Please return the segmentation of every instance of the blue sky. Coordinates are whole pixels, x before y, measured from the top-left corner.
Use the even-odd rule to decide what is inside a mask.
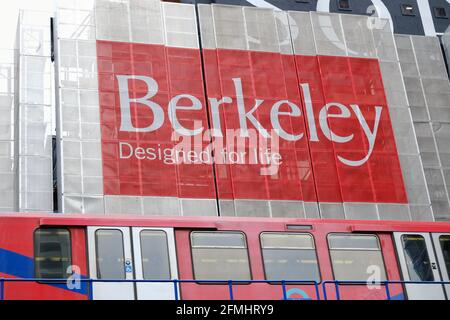
[[[43,11],[53,11],[54,3],[58,0],[1,0],[0,15],[1,26],[0,37],[0,48],[5,49],[13,48],[15,36],[17,20],[19,9],[27,9]]]

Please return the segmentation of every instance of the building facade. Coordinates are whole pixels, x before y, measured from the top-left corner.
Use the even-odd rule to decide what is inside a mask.
[[[54,92],[54,102],[35,101],[31,110],[27,101],[16,103],[19,124],[40,122],[40,131],[32,136],[49,147],[52,134],[43,129],[36,112],[51,109],[46,115],[55,114],[55,153],[45,148],[32,154],[18,152],[17,159],[42,159],[40,186],[53,195],[52,181],[56,182],[55,211],[64,213],[284,217],[391,220],[450,220],[450,86],[440,39],[449,9],[448,3],[431,3],[426,9],[423,1],[401,1],[391,8],[393,1],[254,1],[234,3],[194,4],[139,0],[98,0],[94,1],[59,1],[52,23],[52,50],[40,53],[45,65],[53,63],[53,72],[38,70],[51,83],[39,82],[39,90]],[[19,167],[19,176],[30,177],[27,184],[19,183],[21,193],[33,192],[32,171]],[[29,205],[21,208],[48,211],[53,205],[52,197],[43,199],[40,208]],[[20,129],[17,139],[30,148],[34,145]],[[47,164],[53,158],[55,174]],[[405,21],[418,28],[404,28]],[[19,80],[17,89],[27,88]]]

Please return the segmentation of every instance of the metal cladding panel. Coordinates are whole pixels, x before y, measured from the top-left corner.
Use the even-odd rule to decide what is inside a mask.
[[[258,59],[251,57],[257,54],[247,49],[236,50],[235,46],[220,42],[223,32],[218,31],[219,23],[213,26],[216,33],[216,48],[204,48],[203,53],[208,97],[232,96],[237,81],[229,79],[238,79],[251,94],[244,93],[250,104],[245,111],[249,111],[261,87],[265,89],[259,95],[271,101],[278,99],[291,100],[301,105],[303,115],[307,115],[302,94],[288,79],[297,80],[297,85],[304,82],[311,88],[313,111],[318,114],[324,105],[339,99],[344,102],[362,100],[358,90],[364,90],[360,81],[365,73],[375,78],[378,73],[378,82],[382,87],[380,71],[373,60],[357,60],[361,57],[373,57],[376,53],[376,46],[370,23],[366,17],[344,18],[338,15],[294,12],[288,12],[288,20],[295,56],[291,56],[287,50],[271,53],[258,54]],[[317,201],[320,205],[317,211],[317,216],[333,218],[339,216],[336,205],[341,208],[341,217],[356,218],[355,212],[364,207],[361,216],[370,219],[379,219],[377,202],[406,202],[406,194],[402,192],[402,175],[399,164],[395,165],[396,151],[391,162],[391,180],[381,177],[376,168],[383,163],[383,157],[388,157],[389,146],[360,169],[350,170],[337,159],[346,148],[332,138],[328,141],[318,128],[319,132],[318,143],[300,139],[294,142],[280,140],[282,159],[292,157],[292,150],[297,150],[292,163],[280,165],[280,174],[266,179],[250,168],[238,171],[234,165],[217,165],[217,187],[219,198],[233,198],[235,203],[221,201],[227,215],[241,216],[258,214],[262,216],[278,216],[280,209],[264,205],[264,199],[278,198],[282,202],[297,199],[301,201]],[[200,5],[200,22],[211,21],[209,11],[220,17],[223,11],[235,11],[235,19],[246,23],[245,12],[252,9],[214,5],[210,7]],[[264,100],[255,114],[261,128],[277,129],[264,116],[270,114],[270,103]],[[230,112],[214,108],[209,111],[214,116],[217,112],[226,120],[221,122],[220,128],[235,129],[238,124]],[[382,41],[394,48],[394,54],[384,53],[389,58],[396,61],[395,46],[391,32],[390,38],[382,33],[389,33],[383,23],[378,33],[377,44],[379,48]],[[381,184],[386,189],[386,183],[391,183],[396,179],[400,181],[396,200],[383,198]],[[310,123],[301,118],[289,125],[289,133],[305,134]],[[363,132],[359,131],[358,141],[348,148],[348,155],[356,157],[362,154],[363,148],[358,149],[358,143],[365,146]],[[383,125],[384,140],[395,143],[387,111]],[[364,103],[386,104],[384,95],[381,90],[370,98],[365,98]],[[337,121],[328,123],[335,131],[350,129],[358,123],[356,117],[347,127]],[[257,39],[247,36],[247,46],[242,36],[241,48],[249,48],[249,44]],[[409,219],[408,206],[401,205],[402,219]],[[248,200],[239,200],[242,198],[260,199],[258,203],[242,207],[243,202],[248,204]],[[338,84],[346,81],[355,84],[346,91]],[[400,129],[411,132],[412,123],[407,121]],[[226,110],[235,109],[237,103],[231,101]],[[237,65],[238,60],[241,70],[230,70],[230,66]],[[409,139],[408,147],[415,148],[414,140]],[[283,170],[299,174],[283,176]],[[335,57],[341,55],[354,55],[358,58]],[[346,20],[346,34],[340,19]],[[351,23],[358,26],[356,31],[350,28]],[[270,19],[258,22],[262,27]],[[320,125],[320,118],[315,118],[316,126]],[[354,190],[358,180],[360,192]],[[250,185],[260,185],[256,190]],[[283,39],[279,36],[279,48]],[[379,178],[371,181],[371,175]],[[268,80],[277,82],[277,87]],[[211,38],[211,34],[207,32],[206,37]],[[333,97],[330,92],[338,92]],[[358,40],[363,46],[357,46]],[[332,202],[341,202],[333,206]],[[240,77],[239,72],[247,77]],[[301,210],[296,214],[301,216]],[[369,106],[365,111],[370,112]],[[271,91],[267,88],[276,88]]]
[[[198,215],[217,215],[211,166],[177,166],[168,163],[171,159],[167,152],[172,150],[178,142],[171,137],[175,134],[168,121],[158,134],[140,132],[133,127],[130,132],[121,131],[119,102],[122,93],[116,81],[118,75],[153,75],[159,90],[158,101],[165,109],[163,117],[168,117],[168,97],[187,92],[191,81],[196,84],[194,95],[204,103],[203,85],[195,10],[193,6],[151,1],[90,1],[90,6],[80,8],[76,2],[64,4],[58,10],[57,21],[58,27],[73,23],[71,16],[83,15],[85,24],[80,26],[80,30],[91,29],[89,38],[79,37],[77,31],[70,36],[58,34],[58,48],[60,115],[60,126],[58,133],[61,154],[60,163],[61,172],[60,202],[62,212],[191,215],[195,215],[195,208],[200,208]],[[154,147],[163,153],[158,161],[140,161],[137,157],[120,157],[131,149],[142,148],[146,150]],[[152,112],[143,108],[131,107],[130,111],[137,127],[151,120]],[[204,110],[195,112],[186,111],[183,117],[187,123],[199,121],[206,127],[206,114]],[[141,93],[144,88],[138,80],[127,79],[126,85]],[[82,87],[79,80],[87,73],[93,79],[92,86]],[[73,15],[64,15],[65,11],[72,11]],[[68,78],[68,71],[75,75]],[[76,80],[68,83],[67,78]]]
[[[347,56],[347,49],[345,41],[341,22],[340,15],[336,14],[323,13],[319,12],[310,12],[317,53],[319,55],[342,56]]]
[[[446,61],[450,61],[450,27],[448,27],[446,31],[443,34],[441,38],[441,42],[443,47],[444,52]],[[450,75],[450,67],[447,63],[447,71]]]
[[[302,12],[288,12],[289,20],[288,18],[290,35],[288,38],[291,38],[294,51],[296,54],[307,55],[316,55],[317,53],[312,24],[310,17],[310,13]]]
[[[355,16],[368,16],[376,18],[380,17],[389,21],[390,26],[394,29],[395,33],[404,34],[411,34],[433,36],[437,34],[442,34],[449,27],[450,3],[446,0],[351,0],[347,2],[347,6],[340,6],[340,2],[336,0],[309,0],[305,1],[287,0],[282,1],[278,0],[202,0],[198,1],[190,0],[181,0],[178,2],[194,4],[198,3],[207,4],[235,5],[240,6],[252,6],[277,10],[282,10],[300,12],[308,12],[315,11],[327,13],[332,12]],[[410,7],[411,13],[402,10],[405,5]]]
[[[446,169],[449,165],[448,158],[448,131],[450,111],[450,86],[438,38],[432,37],[427,37],[396,35],[395,39],[399,52],[399,58],[402,70],[405,87],[408,99],[408,104],[412,115],[421,162],[424,169],[425,179],[434,219],[439,220],[448,220],[450,216],[449,195],[448,185],[445,180]],[[421,214],[417,219],[424,219]],[[412,210],[410,215],[414,218]],[[418,191],[417,195],[421,197]]]
[[[0,111],[2,116],[0,119],[0,212],[11,212],[15,210],[15,173],[16,167],[14,161],[14,113],[14,87],[15,71],[14,60],[17,50],[6,50],[0,50]]]
[[[448,195],[448,158],[446,115],[448,82],[442,75],[442,57],[436,54],[436,44],[430,39],[393,37],[389,21],[377,18],[314,12],[284,12],[271,9],[221,5],[188,5],[150,1],[122,1],[99,0],[81,5],[76,3],[60,5],[57,15],[58,135],[60,174],[60,200],[63,212],[84,212],[105,214],[202,215],[368,219],[433,220],[432,204],[443,213]],[[434,149],[426,142],[432,140]]]
[[[16,60],[16,82],[19,86],[15,88],[15,153],[16,179],[15,188],[17,195],[15,206],[15,210],[22,212],[53,212],[53,180],[52,139],[52,77],[50,54],[50,34],[48,28],[50,14],[45,12],[24,11],[19,14]]]

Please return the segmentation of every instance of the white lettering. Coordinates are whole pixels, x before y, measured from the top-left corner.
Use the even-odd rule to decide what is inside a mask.
[[[120,159],[128,159],[132,157],[133,153],[133,147],[128,143],[124,142],[120,142],[119,145],[119,153]],[[125,146],[129,148],[129,152],[128,155],[125,156],[123,152],[123,146]]]
[[[308,126],[309,127],[310,141],[319,141],[317,133],[317,131],[315,123],[314,114],[311,96],[310,93],[309,84],[305,83],[299,85],[301,86],[303,92],[304,100],[306,109]]]
[[[199,99],[191,95],[186,94],[182,94],[174,97],[170,100],[168,109],[169,119],[175,131],[180,134],[186,136],[194,136],[199,134],[203,131],[203,127],[191,130],[186,128],[181,125],[178,119],[176,114],[176,110],[202,110],[202,105]],[[184,98],[191,100],[192,104],[189,106],[182,106],[178,105],[179,100]]]
[[[120,112],[121,116],[120,131],[139,132],[151,132],[160,128],[164,122],[164,111],[160,105],[150,100],[158,93],[158,83],[152,77],[133,75],[117,75],[120,94]],[[254,114],[265,101],[261,99],[255,99],[255,103],[250,111],[246,111],[242,82],[241,78],[233,78],[240,127],[238,132],[241,137],[249,138],[252,132],[254,137],[257,131],[264,138],[273,140],[278,138],[274,133],[283,139],[289,141],[298,141],[304,137],[305,133],[294,134],[289,127],[282,128],[281,121],[281,116],[299,117],[303,115],[300,107],[289,100],[281,100],[274,103],[270,110],[270,120],[273,130],[271,135],[256,118]],[[337,155],[338,160],[348,166],[360,166],[367,162],[373,152],[383,109],[379,106],[375,106],[375,118],[373,127],[371,130],[358,104],[350,104],[350,108],[343,104],[336,102],[329,102],[319,110],[318,120],[320,129],[328,140],[338,143],[346,143],[354,139],[354,134],[340,135],[334,131],[329,122],[332,118],[346,119],[351,118],[353,112],[356,116],[368,142],[367,154],[362,159],[353,160]],[[187,94],[179,94],[170,99],[167,107],[168,118],[175,132],[180,135],[187,137],[192,136],[197,137],[205,130],[201,120],[197,120],[192,129],[184,127],[180,122],[177,111],[182,110],[190,111],[203,109],[202,103],[197,97]],[[121,159],[129,159],[133,156],[140,160],[147,159],[151,160],[166,158],[166,162],[173,162],[172,158],[179,156],[176,152],[162,155],[160,148],[149,148],[135,147],[126,142],[119,142],[119,154]],[[319,138],[309,84],[301,82],[300,86],[305,106],[305,115],[310,142],[319,142]],[[220,106],[233,103],[233,99],[227,96],[220,98],[209,98],[212,124],[211,137],[223,137]],[[131,102],[145,106],[153,113],[152,123],[145,127],[135,127],[132,121],[131,108]],[[147,92],[143,97],[131,98],[129,91],[129,80],[142,81],[147,85]],[[200,157],[201,152],[187,153],[188,161],[193,162],[202,162],[201,158],[208,158],[206,153]],[[241,153],[236,154],[229,152],[228,156],[234,162],[240,163],[243,157]],[[271,159],[268,164],[278,165],[276,159]],[[248,128],[248,122],[252,124],[257,130],[252,130]],[[281,111],[282,105],[287,105],[287,110]],[[330,112],[329,108],[337,108],[335,112]],[[227,138],[227,142],[233,140]]]
[[[375,107],[375,118],[373,131],[371,131],[365,119],[360,110],[359,106],[354,104],[349,105],[355,113],[361,125],[364,132],[369,143],[369,147],[367,155],[363,159],[355,161],[356,160],[349,160],[344,158],[340,156],[337,156],[340,161],[345,164],[349,166],[360,166],[366,162],[370,157],[373,150],[376,138],[378,128],[381,117],[382,107],[378,106]]]
[[[213,128],[211,132],[211,135],[217,137],[223,137],[220,120],[219,106],[222,104],[229,103],[227,104],[232,103],[232,99],[229,97],[223,97],[222,99],[218,100],[215,98],[209,98],[210,103],[211,107],[212,121],[212,126]]]
[[[270,136],[266,129],[257,121],[253,114],[257,109],[263,102],[263,100],[255,99],[255,105],[250,111],[246,112],[245,110],[244,99],[241,80],[240,78],[233,78],[236,94],[239,117],[241,132],[241,137],[247,137],[249,136],[248,132],[247,123],[246,119],[248,119],[255,127],[264,138],[269,138]]]
[[[323,107],[319,113],[319,123],[324,135],[331,141],[339,143],[344,143],[348,142],[352,140],[354,135],[352,134],[345,136],[340,136],[334,133],[329,127],[328,118],[348,118],[351,116],[350,111],[347,107],[339,103],[332,102],[327,104]],[[333,106],[338,107],[342,113],[339,114],[328,114],[328,109]]]
[[[120,131],[125,131],[148,132],[154,131],[160,128],[164,121],[164,114],[162,108],[156,103],[149,100],[152,97],[158,92],[158,83],[151,77],[132,75],[128,76],[122,75],[117,76],[118,81],[120,96],[121,124]],[[145,128],[136,128],[133,124],[131,118],[130,104],[131,102],[143,104],[147,106],[153,111],[153,122]],[[146,83],[148,90],[147,94],[143,97],[139,98],[130,98],[129,91],[128,81],[133,79],[143,81]]]
[[[287,100],[282,100],[275,103],[272,108],[270,113],[270,117],[272,125],[277,134],[282,138],[289,141],[296,141],[302,138],[304,134],[303,133],[296,135],[290,134],[283,129],[281,127],[279,120],[279,115],[285,115],[297,117],[301,116],[301,111],[299,107],[293,103]],[[283,112],[279,111],[280,107],[284,104],[287,104],[291,108],[291,112]]]

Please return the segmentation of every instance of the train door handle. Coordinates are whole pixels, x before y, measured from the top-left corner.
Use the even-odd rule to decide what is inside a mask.
[[[433,270],[437,270],[437,265],[434,261],[433,263],[432,261],[431,266]]]

